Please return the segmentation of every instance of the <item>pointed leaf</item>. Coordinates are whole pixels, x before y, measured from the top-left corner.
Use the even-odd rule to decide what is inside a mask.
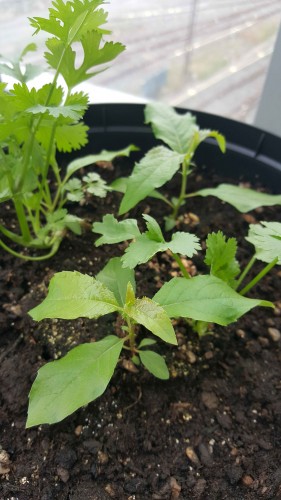
[[[114,181],[110,184],[110,188],[115,191],[125,194],[126,190],[127,190],[128,182],[129,178],[125,177],[120,177]],[[166,198],[158,191],[154,190],[150,192],[148,196],[153,198],[162,200],[162,201],[166,202]]]
[[[185,154],[187,151],[194,133],[198,128],[196,124],[196,118],[191,113],[179,114],[171,107],[162,103],[151,103],[146,106],[145,111],[145,123],[151,123],[152,129],[155,137],[162,140],[173,150],[179,153]]]
[[[29,312],[31,316],[35,321],[39,321],[45,318],[75,319],[80,317],[97,318],[101,316],[115,311],[119,308],[113,292],[100,282],[90,276],[75,272],[64,271],[55,274],[50,282],[48,294],[43,302]]]
[[[210,195],[218,198],[223,201],[228,203],[235,207],[239,212],[245,213],[255,209],[256,208],[264,206],[268,206],[281,205],[281,195],[270,195],[265,193],[261,193],[257,191],[250,189],[243,188],[229,184],[222,184],[215,188],[209,188],[203,189],[192,194],[192,196],[197,196],[197,195],[205,197]]]
[[[48,363],[39,370],[37,377],[32,387],[29,397],[30,400],[28,413],[27,428],[45,423],[51,424],[60,421],[72,413],[79,408],[98,398],[105,390],[113,374],[120,355],[124,340],[113,336],[109,336],[98,342],[80,345],[69,352],[66,356],[59,360]]]
[[[179,169],[184,157],[185,156],[171,151],[163,146],[159,146],[150,150],[138,164],[136,164],[132,173],[128,180],[128,184],[126,192],[122,200],[119,211],[120,215],[125,213],[135,206],[140,201],[150,194],[154,188],[158,188],[164,185],[169,180],[170,180]]]
[[[153,298],[154,301],[160,304],[170,317],[186,317],[194,319],[222,325],[227,325],[235,321],[241,316],[256,306],[274,307],[271,302],[255,299],[250,299],[242,296],[236,292],[224,282],[215,276],[197,276],[189,280],[182,278],[174,278],[163,285]]]
[[[126,148],[118,151],[110,151],[102,150],[99,154],[93,155],[88,155],[74,160],[68,164],[67,171],[67,177],[71,176],[75,172],[80,169],[98,162],[105,161],[111,162],[115,158],[118,156],[129,156],[132,151],[136,151],[139,149],[135,146],[131,145]]]
[[[135,293],[136,288],[134,272],[129,269],[125,269],[122,265],[121,259],[118,256],[109,260],[105,267],[100,271],[96,277],[97,280],[104,284],[107,288],[113,292],[118,303],[122,307],[124,306],[126,299],[126,295],[128,282],[130,282]]]
[[[125,306],[125,313],[131,318],[138,323],[144,326],[155,335],[165,341],[172,344],[177,345],[177,341],[173,327],[171,322],[168,316],[162,307],[161,307],[152,300],[146,297],[141,299],[137,299],[133,305]]]
[[[95,233],[102,234],[102,236],[95,242],[95,246],[99,246],[103,244],[110,244],[122,242],[127,240],[132,239],[140,235],[140,232],[138,228],[137,221],[134,219],[128,219],[120,222],[116,220],[112,214],[108,214],[103,217],[103,221],[94,223],[91,230]]]
[[[126,248],[125,253],[121,259],[124,267],[132,269],[140,264],[145,263],[151,259],[157,252],[164,251],[167,249],[167,243],[159,243],[158,241],[154,241],[149,238],[146,233],[144,233],[140,236]]]
[[[147,228],[146,235],[152,240],[159,242],[165,242],[164,237],[160,227],[156,220],[152,217],[144,213],[143,218],[145,219]]]
[[[235,257],[237,249],[237,240],[233,238],[226,239],[225,235],[220,231],[217,232],[209,234],[206,243],[207,247],[205,260],[204,261],[210,268],[210,273],[226,282],[232,287],[235,283],[235,279],[241,270]]]
[[[169,379],[169,371],[165,362],[162,356],[153,351],[147,350],[145,351],[140,351],[139,354],[141,361],[146,368],[151,373],[156,377],[160,379],[165,380]]]
[[[251,224],[248,235],[245,239],[254,245],[256,253],[255,256],[258,259],[264,262],[269,263],[273,261],[278,256],[278,264],[281,264],[281,223],[277,222],[266,222],[264,221],[259,224]]]
[[[142,349],[143,347],[152,346],[150,345],[155,345],[156,343],[156,341],[152,339],[148,338],[146,338],[142,340],[138,346],[138,349]]]

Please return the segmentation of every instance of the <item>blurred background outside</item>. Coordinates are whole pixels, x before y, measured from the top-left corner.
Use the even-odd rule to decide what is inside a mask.
[[[121,91],[144,99],[161,100],[172,105],[195,109],[226,116],[238,120],[252,123],[254,118],[266,76],[281,20],[281,7],[280,0],[203,0],[141,0],[111,0],[111,4],[106,4],[105,9],[109,11],[109,28],[113,31],[111,39],[124,43],[128,49],[114,62],[109,70],[95,77],[91,83],[111,89]],[[32,31],[26,17],[45,15],[50,4],[45,0],[0,0],[1,15],[0,24],[0,53],[8,58],[18,54],[27,43],[34,41],[41,47],[38,53],[30,53],[29,60],[42,63],[42,38],[38,37],[32,41]]]

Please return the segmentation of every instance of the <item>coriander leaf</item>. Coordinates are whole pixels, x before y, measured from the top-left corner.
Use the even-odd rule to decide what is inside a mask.
[[[187,151],[191,142],[194,132],[198,130],[196,123],[196,118],[191,113],[179,114],[171,107],[162,103],[151,103],[146,106],[145,111],[145,123],[151,123],[152,129],[155,137],[164,141],[170,148],[178,153],[185,154]]]
[[[55,138],[58,151],[65,152],[70,152],[74,150],[80,149],[87,144],[88,140],[87,131],[88,131],[88,127],[82,123],[78,123],[71,125],[58,125],[55,130]]]
[[[154,295],[153,300],[160,304],[170,317],[186,317],[197,320],[220,324],[225,326],[235,321],[241,316],[256,306],[274,307],[271,302],[255,299],[250,299],[242,296],[236,292],[223,281],[214,276],[197,276],[189,280],[182,278],[175,278],[164,284],[160,290]]]
[[[125,253],[122,258],[123,266],[131,269],[135,268],[139,264],[145,263],[151,259],[157,252],[166,251],[167,247],[167,243],[160,243],[149,238],[146,233],[143,233],[133,242],[126,248]]]
[[[84,198],[84,194],[82,188],[82,183],[80,179],[76,178],[71,178],[64,186],[64,190],[67,194],[67,199],[74,202],[79,202]]]
[[[177,232],[172,235],[172,242],[167,243],[168,247],[171,251],[175,253],[179,253],[191,257],[198,252],[196,251],[201,249],[198,237],[190,233],[182,232]]]
[[[136,288],[134,272],[128,269],[123,269],[121,260],[118,256],[109,260],[105,267],[100,271],[96,277],[96,279],[105,285],[114,295],[119,305],[119,306],[123,307],[125,303],[126,299],[127,286],[130,281],[135,293]]]
[[[131,318],[138,323],[142,325],[158,337],[164,341],[177,346],[177,341],[172,324],[167,314],[162,307],[152,300],[146,297],[140,299],[136,299],[132,305],[125,305],[124,312]]]
[[[73,173],[82,168],[93,164],[98,162],[105,161],[111,162],[115,157],[122,156],[129,156],[132,151],[138,150],[137,146],[131,145],[126,148],[118,151],[111,151],[103,150],[98,154],[92,155],[88,155],[81,158],[77,158],[69,163],[67,169],[67,177],[70,177]]]
[[[128,181],[127,189],[120,205],[119,214],[121,215],[125,213],[135,206],[141,200],[150,195],[154,188],[159,188],[172,178],[179,169],[184,157],[184,155],[174,152],[163,146],[159,146],[150,150],[138,164],[137,163]]]
[[[94,343],[83,344],[71,350],[66,356],[59,360],[48,363],[40,369],[31,389],[29,397],[29,402],[28,417],[26,427],[30,427],[45,423],[51,424],[59,421],[71,414],[76,410],[99,397],[105,390],[112,376],[120,355],[124,340],[114,336],[108,336],[102,340]]]
[[[241,270],[235,257],[237,249],[237,242],[235,238],[229,238],[227,241],[224,234],[220,231],[217,232],[209,234],[206,243],[207,247],[205,260],[204,261],[210,268],[210,273],[215,276],[221,279],[233,287],[235,283],[235,279]]]
[[[103,221],[94,223],[92,229],[94,233],[102,234],[102,236],[95,242],[95,246],[99,246],[103,244],[109,244],[122,242],[127,240],[132,239],[140,235],[140,232],[138,228],[137,221],[134,219],[128,219],[120,222],[116,220],[112,214],[108,214],[103,217]]]
[[[76,104],[69,106],[65,105],[61,106],[44,106],[38,103],[38,105],[31,107],[25,111],[35,115],[48,113],[51,117],[57,118],[61,117],[68,118],[72,120],[77,121],[81,118],[84,113],[85,109],[83,106]]]
[[[84,175],[82,179],[85,184],[84,183],[84,188],[86,191],[88,193],[98,197],[103,198],[105,197],[108,191],[108,187],[106,183],[101,177],[98,173],[91,172],[87,175],[85,177]]]
[[[255,209],[262,206],[266,206],[281,205],[281,195],[270,195],[265,193],[261,193],[251,189],[243,188],[229,184],[221,184],[215,188],[209,188],[203,189],[194,193],[189,196],[214,196],[218,198],[223,201],[228,203],[235,207],[239,212],[245,213]]]
[[[115,311],[119,308],[117,302],[113,293],[104,285],[90,276],[75,272],[64,271],[55,274],[50,282],[48,294],[43,302],[29,312],[31,316],[36,322],[46,318],[76,319],[80,317],[97,318],[101,316]]]
[[[268,222],[262,221],[261,224],[251,224],[250,223],[248,237],[244,238],[255,246],[255,257],[259,260],[268,263],[272,262],[278,256],[278,264],[281,264],[281,223],[277,222]]]
[[[141,361],[146,368],[151,373],[156,377],[160,379],[165,380],[169,379],[169,371],[165,362],[162,356],[153,351],[147,350],[145,351],[140,351],[139,354]]]

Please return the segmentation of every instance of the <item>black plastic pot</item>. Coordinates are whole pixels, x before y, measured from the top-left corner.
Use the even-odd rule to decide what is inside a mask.
[[[225,135],[227,142],[227,152],[223,155],[213,139],[208,139],[199,146],[195,159],[197,164],[211,166],[215,171],[237,179],[251,180],[258,179],[274,192],[281,192],[281,138],[251,126],[222,117],[206,113],[190,110],[196,116],[199,126],[203,128],[215,129]],[[132,143],[139,147],[142,154],[158,143],[155,139],[149,126],[144,125],[144,104],[99,104],[90,106],[85,117],[85,121],[90,128],[89,137],[89,143],[82,154],[98,153],[101,149],[118,150]],[[180,113],[188,110],[178,109]]]

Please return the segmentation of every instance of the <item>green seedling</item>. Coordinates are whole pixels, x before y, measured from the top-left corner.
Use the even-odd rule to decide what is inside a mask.
[[[101,7],[105,2],[101,0],[53,0],[48,18],[36,17],[30,19],[30,23],[36,34],[41,31],[47,33],[49,37],[45,42],[46,50],[44,57],[50,69],[55,71],[52,81],[37,89],[28,87],[26,82],[38,74],[38,69],[30,65],[23,66],[22,61],[27,52],[36,49],[35,44],[29,44],[16,61],[8,61],[0,57],[0,73],[10,75],[18,81],[8,91],[5,83],[0,83],[0,150],[1,162],[0,185],[0,202],[11,202],[14,206],[18,223],[18,233],[0,223],[0,246],[9,252],[24,259],[39,260],[52,256],[56,252],[65,233],[69,229],[79,234],[81,230],[80,219],[69,214],[64,206],[68,200],[81,200],[87,191],[98,196],[104,196],[107,189],[100,177],[87,175],[80,187],[77,180],[69,180],[77,169],[101,160],[110,160],[117,154],[127,154],[130,148],[122,152],[109,152],[99,155],[90,155],[84,159],[72,162],[64,175],[57,161],[57,152],[70,152],[81,149],[87,142],[88,127],[81,121],[88,106],[88,96],[83,92],[74,92],[75,87],[106,68],[102,65],[115,59],[125,48],[122,44],[103,40],[110,32],[103,28],[107,21],[107,14]],[[45,251],[43,255],[33,256],[19,253],[10,246],[11,242],[26,248]],[[50,177],[55,180],[55,187],[50,187]],[[75,52],[79,45],[79,59]]]
[[[121,316],[123,323],[123,336],[110,335],[96,342],[84,344],[74,348],[62,359],[48,363],[40,369],[31,390],[27,424],[28,427],[41,424],[58,422],[82,406],[98,398],[105,390],[112,377],[122,351],[128,352],[133,363],[137,365],[143,364],[154,376],[164,380],[169,378],[169,372],[163,357],[150,348],[157,340],[145,337],[139,340],[140,325],[157,337],[166,342],[176,346],[177,342],[171,321],[165,311],[154,301],[146,297],[135,298],[135,278],[132,270],[122,268],[119,257],[110,260],[103,270],[95,278],[75,272],[62,272],[55,274],[50,283],[48,295],[42,303],[29,312],[32,318],[37,321],[47,318],[75,319],[81,317],[95,319],[110,313],[116,313]]]
[[[225,139],[218,131],[201,129],[196,123],[196,119],[191,113],[179,114],[172,108],[160,103],[147,104],[145,111],[145,123],[150,123],[155,137],[163,141],[168,146],[158,146],[150,150],[134,168],[131,177],[118,179],[111,184],[114,189],[124,193],[118,215],[124,214],[148,196],[160,199],[171,207],[171,215],[166,218],[166,230],[172,229],[177,219],[180,207],[185,204],[187,198],[195,196],[215,196],[224,201],[231,204],[241,212],[246,212],[260,206],[266,206],[281,204],[281,195],[270,195],[228,184],[222,184],[216,188],[200,190],[194,193],[187,193],[188,177],[196,165],[192,162],[197,149],[204,140],[212,138],[216,141],[221,151],[225,152]],[[179,171],[181,175],[181,181],[179,195],[175,198],[170,199],[159,192],[158,188],[164,186]]]
[[[174,233],[170,242],[166,242],[158,223],[151,216],[143,215],[148,229],[144,233],[140,232],[136,220],[130,219],[119,222],[111,215],[106,215],[101,223],[93,223],[93,231],[103,235],[95,242],[97,246],[107,243],[117,243],[128,240],[133,240],[126,249],[124,254],[121,258],[122,265],[126,268],[132,268],[151,259],[157,253],[169,250],[179,266],[184,278],[174,278],[163,285],[159,292],[154,296],[154,300],[164,307],[168,315],[185,317],[197,322],[215,323],[226,326],[237,319],[256,306],[264,306],[273,307],[272,303],[258,299],[251,299],[244,297],[244,289],[239,293],[235,290],[245,277],[244,272],[239,281],[235,281],[240,269],[235,257],[238,244],[234,237],[227,240],[221,232],[210,234],[207,239],[207,248],[205,262],[210,268],[210,275],[191,277],[180,259],[180,254],[192,257],[200,248],[198,238],[191,234],[183,232]],[[272,261],[266,269],[267,273],[277,262],[276,257],[272,257]],[[247,291],[261,278],[260,273]],[[272,246],[269,238],[268,247]],[[256,253],[256,259],[260,255]]]

